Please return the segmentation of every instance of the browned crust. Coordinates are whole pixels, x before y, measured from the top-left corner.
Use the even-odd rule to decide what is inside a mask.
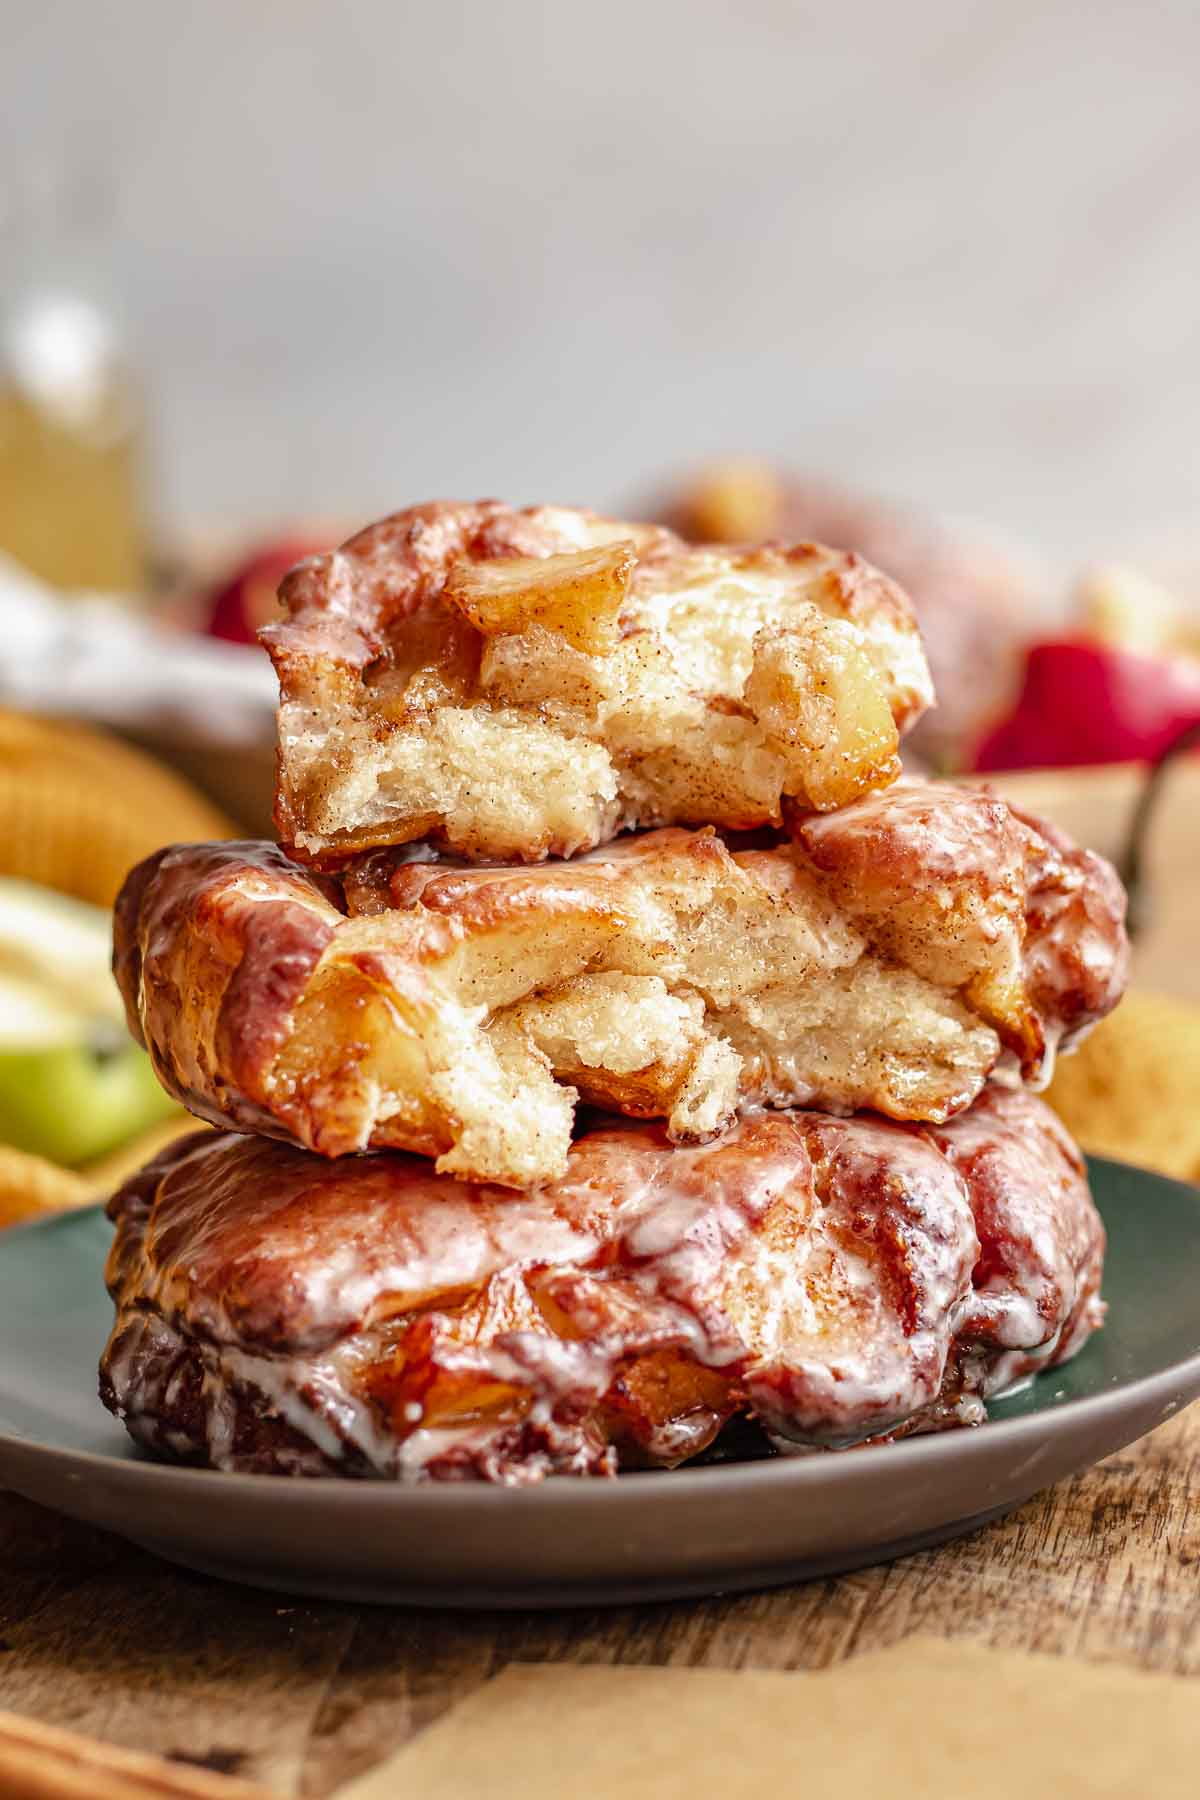
[[[287,1036],[294,1009],[335,930],[340,916],[329,883],[296,867],[274,846],[256,841],[167,847],[133,869],[118,897],[114,913],[114,973],[123,994],[131,1032],[149,1050],[161,1083],[197,1116],[239,1130],[289,1136],[263,1089],[263,1078]],[[247,880],[255,886],[254,899],[241,892]]]
[[[1018,823],[1041,838],[1046,846],[1029,899],[1030,977],[1032,1004],[1061,1021],[1065,1046],[1110,1012],[1125,990],[1129,976],[1130,948],[1125,930],[1127,896],[1115,868],[1101,855],[1075,845],[1066,833],[1052,823],[1013,805],[1011,814]]]
[[[850,915],[900,961],[914,960],[914,939],[936,945],[939,931],[950,939],[966,930],[965,914],[972,905],[996,927],[1011,929],[1021,952],[1018,984],[976,981],[970,1001],[991,1024],[1027,1079],[1049,1079],[1055,1054],[1115,1007],[1127,985],[1129,968],[1125,891],[1113,867],[1102,856],[1078,846],[1056,826],[1007,802],[986,788],[907,780],[827,816],[789,814],[791,834]]]
[[[244,842],[213,845],[181,845],[162,851],[132,872],[115,909],[114,968],[134,1035],[147,1047],[162,1085],[197,1116],[239,1130],[292,1139],[334,1157],[356,1147],[306,1097],[270,1087],[276,1059],[290,1037],[297,1008],[344,920],[335,883],[290,861],[272,844]],[[431,866],[434,879],[419,900],[419,935],[403,960],[366,947],[347,953],[344,962],[370,984],[387,985],[426,1006],[423,969],[451,955],[465,940],[498,937],[528,922],[546,925],[582,916],[610,935],[622,924],[614,883],[584,865],[496,872],[495,881],[463,883]],[[434,1156],[448,1148],[447,1130],[398,1122],[379,1141]],[[350,1039],[328,1047],[329,1075],[352,1074],[359,1048]]]
[[[282,676],[296,666],[328,661],[359,670],[386,651],[387,631],[433,597],[440,597],[450,568],[460,559],[552,555],[563,548],[561,535],[542,520],[543,508],[516,509],[495,498],[476,502],[432,501],[403,509],[357,532],[335,551],[303,561],[286,576],[278,592],[285,619],[264,628],[260,635]],[[681,539],[661,526],[629,526],[637,534],[639,557],[642,562],[685,550]]]

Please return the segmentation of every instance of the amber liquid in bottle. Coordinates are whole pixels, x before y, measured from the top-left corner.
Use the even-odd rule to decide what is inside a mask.
[[[105,273],[113,257],[110,171],[102,154],[77,148],[51,158],[0,158],[0,551],[58,590],[100,590],[137,600],[147,591],[149,558],[142,484],[140,393],[125,355]]]
[[[146,587],[147,569],[141,517],[135,409],[119,375],[113,373],[85,410],[57,407],[50,398],[28,390],[8,372],[0,380],[0,549],[56,588],[98,589],[136,596]]]

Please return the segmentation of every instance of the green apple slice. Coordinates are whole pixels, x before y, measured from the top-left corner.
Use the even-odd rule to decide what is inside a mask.
[[[28,883],[0,879],[0,1141],[69,1166],[93,1161],[179,1109],[159,1088],[146,1053],[126,1036],[122,1003],[110,969],[111,922],[108,913]]]

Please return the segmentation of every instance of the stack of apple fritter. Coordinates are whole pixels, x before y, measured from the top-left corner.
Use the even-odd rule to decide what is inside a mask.
[[[164,1454],[226,1469],[514,1482],[687,1461],[740,1417],[775,1449],[842,1446],[981,1421],[986,1397],[1075,1352],[1099,1323],[1103,1236],[1077,1149],[1030,1089],[1120,996],[1127,974],[1123,892],[1110,866],[986,793],[900,777],[899,738],[933,701],[919,634],[902,590],[855,556],[810,545],[689,548],[667,531],[575,511],[431,503],[393,516],[285,578],[282,619],[263,633],[282,684],[276,845],[175,845],[135,868],[117,905],[116,966],[133,1028],[170,1093],[220,1130],[171,1147],[116,1194],[109,1278],[117,1319],[102,1364],[102,1394],[136,1439]]]

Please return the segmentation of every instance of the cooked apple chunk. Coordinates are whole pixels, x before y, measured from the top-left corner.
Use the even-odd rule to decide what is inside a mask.
[[[559,633],[572,648],[584,654],[608,655],[616,648],[618,620],[637,560],[633,543],[620,541],[593,549],[568,554],[479,562],[462,560],[451,567],[445,593],[473,627],[488,638],[524,632],[537,625]]]
[[[749,1107],[807,1105],[839,1113],[866,1107],[899,1119],[941,1122],[970,1105],[992,1075],[1038,1082],[1056,1049],[1116,1003],[1126,975],[1121,891],[1112,870],[986,796],[942,784],[902,784],[838,812],[795,819],[792,842],[733,850],[711,829],[654,831],[573,861],[501,869],[377,852],[339,882],[312,875],[268,845],[181,846],[135,869],[117,905],[116,968],[135,1031],[149,1047],[162,1083],[203,1118],[293,1140],[326,1156],[395,1146],[435,1157],[439,1171],[526,1188],[563,1172],[579,1099],[635,1117],[662,1117],[674,1142],[704,1141]]]
[[[899,738],[933,699],[924,655],[907,598],[895,584],[853,555],[810,545],[689,549],[668,531],[545,506],[518,512],[497,502],[435,503],[397,514],[291,573],[280,588],[285,617],[262,634],[281,681],[278,831],[288,849],[302,860],[335,868],[360,851],[422,839],[470,859],[532,861],[598,846],[628,827],[709,823],[734,830],[780,823],[784,800],[822,811],[895,779]]]
[[[786,763],[785,782],[806,791],[809,805],[820,812],[833,809],[858,797],[865,787],[883,788],[900,775],[899,735],[886,694],[873,678],[869,656],[853,626],[825,619],[813,609],[812,615],[789,628],[762,633],[756,641],[754,661],[746,687],[746,700]]]

